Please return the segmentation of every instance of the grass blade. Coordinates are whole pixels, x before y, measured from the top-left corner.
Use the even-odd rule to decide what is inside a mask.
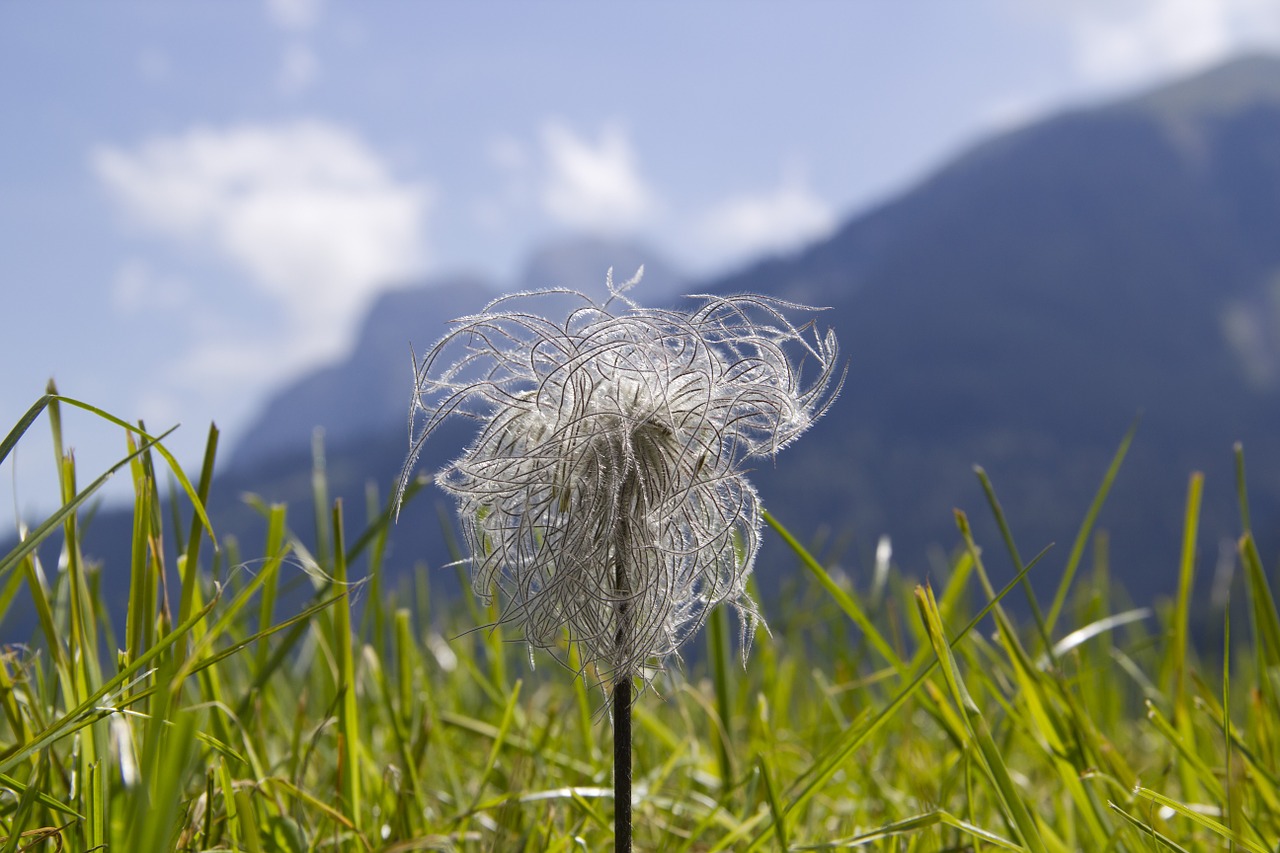
[[[766,523],[776,531],[799,558],[804,565],[862,632],[866,638],[885,660],[902,673],[906,666],[864,612],[853,597],[839,587],[817,560],[798,542],[798,540],[767,511],[762,514]]]
[[[970,735],[994,784],[994,792],[1002,804],[1011,824],[1015,828],[1026,847],[1034,853],[1048,853],[1035,821],[1023,800],[1021,791],[1013,780],[982,712],[968,691],[948,642],[931,588],[917,587],[916,596],[918,605],[953,700],[961,710]]]
[[[150,439],[135,451],[112,466],[89,485],[75,494],[73,498],[65,503],[29,534],[12,550],[0,560],[0,580],[58,527],[62,525],[121,468],[126,466],[150,447],[157,446],[157,439]],[[170,434],[165,432],[161,438]]]
[[[0,444],[0,463],[3,463],[10,453],[30,427],[48,405],[52,397],[46,394],[40,397],[24,414],[6,436]]]
[[[1139,426],[1136,420],[1124,436],[1086,513],[1071,549],[1048,614],[1045,621],[1047,634],[1051,637],[1077,572],[1082,557],[1099,515]]]

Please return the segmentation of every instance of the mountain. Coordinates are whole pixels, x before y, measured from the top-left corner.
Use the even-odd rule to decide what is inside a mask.
[[[869,547],[877,532],[888,532],[918,566],[924,543],[954,544],[951,508],[962,507],[978,520],[990,516],[969,464],[988,468],[1026,557],[1052,541],[1059,544],[1041,572],[1051,582],[1127,425],[1142,415],[1137,438],[1101,520],[1112,532],[1113,569],[1144,597],[1174,588],[1183,502],[1189,472],[1202,469],[1207,477],[1201,556],[1212,563],[1218,538],[1237,536],[1231,446],[1239,439],[1247,451],[1254,525],[1271,564],[1280,540],[1280,237],[1280,60],[1254,56],[1118,103],[1066,113],[979,144],[905,194],[850,221],[832,238],[793,257],[766,261],[715,283],[726,290],[761,291],[832,307],[831,318],[851,359],[847,389],[825,422],[764,476],[763,494],[800,495],[832,509],[822,516]],[[988,524],[982,532],[989,553],[1002,554],[999,535]],[[836,463],[840,476],[814,477]]]
[[[1081,520],[1126,430],[1139,418],[1138,434],[1098,523],[1109,531],[1111,570],[1140,601],[1175,589],[1187,479],[1193,470],[1207,475],[1199,550],[1201,571],[1212,572],[1222,543],[1239,535],[1231,445],[1241,440],[1247,454],[1253,526],[1268,567],[1280,552],[1280,59],[1253,56],[1115,103],[1072,110],[974,145],[899,197],[850,219],[832,237],[789,256],[769,258],[722,277],[687,285],[692,292],[756,292],[832,308],[819,319],[837,330],[850,367],[844,393],[809,435],[752,474],[765,503],[806,541],[823,540],[825,556],[856,568],[868,566],[878,536],[891,535],[897,561],[916,576],[937,570],[935,552],[958,544],[952,509],[966,510],[998,583],[1012,571],[972,466],[979,462],[989,472],[1025,559],[1056,542],[1033,575],[1043,590],[1056,583]],[[254,553],[262,524],[239,500],[243,491],[290,502],[302,541],[309,541],[310,430],[323,424],[331,490],[361,508],[366,482],[375,482],[384,500],[406,452],[410,341],[421,351],[437,339],[449,318],[476,310],[497,290],[488,282],[462,276],[389,293],[374,307],[349,358],[297,381],[269,403],[213,489],[214,521],[240,535],[246,555]],[[594,242],[544,250],[517,286],[596,287],[611,264],[625,278],[640,259],[636,249]],[[388,552],[388,567],[403,574],[421,559],[438,566],[447,559],[434,503],[449,509],[439,493],[425,496],[403,513]],[[128,542],[128,521],[103,512],[94,522],[95,550],[119,555]],[[681,277],[640,249],[647,259],[641,298],[664,303]],[[458,453],[467,438],[463,425],[430,442],[420,467],[430,472]],[[775,589],[795,563],[769,538],[758,573],[764,588]],[[448,587],[454,574],[436,572],[432,582]]]

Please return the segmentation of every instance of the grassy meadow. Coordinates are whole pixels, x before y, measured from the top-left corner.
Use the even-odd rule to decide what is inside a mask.
[[[383,548],[391,520],[385,483],[360,508],[332,502],[317,475],[314,507],[258,505],[267,544],[262,554],[243,554],[202,516],[218,440],[213,430],[201,474],[189,481],[155,436],[77,401],[50,394],[40,399],[0,444],[0,462],[31,428],[52,428],[64,505],[0,558],[0,620],[19,607],[35,608],[37,634],[0,651],[0,851],[601,851],[613,847],[611,733],[604,692],[546,655],[531,669],[527,648],[493,624],[497,610],[467,594],[459,603],[431,600],[430,570],[397,584],[384,577]],[[1280,616],[1250,532],[1242,453],[1238,457],[1241,526],[1237,601],[1215,614],[1221,636],[1193,646],[1192,623],[1208,585],[1194,560],[1202,480],[1189,474],[1179,595],[1149,611],[1118,608],[1107,570],[1105,540],[1093,523],[1129,443],[1125,438],[1074,543],[1034,556],[1004,523],[994,486],[981,476],[990,504],[967,510],[995,514],[1004,541],[974,543],[965,516],[957,512],[958,548],[946,573],[911,579],[884,565],[853,578],[829,571],[786,532],[784,514],[767,522],[796,552],[787,594],[763,604],[771,632],[760,631],[744,667],[734,640],[738,627],[716,610],[687,665],[659,676],[634,707],[634,846],[641,851],[891,850],[896,851],[1280,851]],[[68,405],[94,411],[107,429],[123,428],[130,451],[112,471],[134,483],[133,549],[101,565],[80,547],[82,518],[107,472],[78,472],[62,435],[61,414]],[[983,551],[1009,553],[1022,574],[996,586],[983,565]],[[1037,602],[1024,575],[1060,571],[1056,596]],[[128,584],[128,610],[120,619],[104,610],[98,591]],[[290,520],[315,513],[318,541],[297,541]]]

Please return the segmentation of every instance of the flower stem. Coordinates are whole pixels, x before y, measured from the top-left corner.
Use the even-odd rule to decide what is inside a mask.
[[[632,744],[631,728],[632,682],[629,674],[614,684],[613,696],[614,704],[614,790],[615,810],[615,853],[631,853],[632,816],[631,812]]]
[[[631,668],[625,665],[617,671],[613,688],[614,747],[615,853],[632,853],[632,720],[633,682]],[[630,531],[625,513],[620,523],[614,556],[614,584],[617,597],[617,628],[616,641],[621,657],[625,659],[631,638],[630,596],[632,592],[626,565],[627,541]],[[624,506],[634,500],[634,480],[630,480],[623,490]]]

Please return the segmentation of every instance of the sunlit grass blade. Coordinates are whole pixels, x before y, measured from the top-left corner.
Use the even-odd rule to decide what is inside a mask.
[[[7,816],[7,828],[8,836],[0,849],[0,853],[12,853],[19,850],[19,845],[29,832],[26,828],[35,815],[35,809],[38,804],[54,808],[65,813],[70,810],[42,792],[46,782],[49,766],[48,756],[43,756],[37,763],[30,781],[25,785],[5,777],[0,783],[18,793],[18,803],[11,815]],[[75,816],[83,820],[83,816],[70,812]]]
[[[1094,638],[1130,624],[1150,618],[1154,614],[1150,608],[1144,607],[1125,611],[1097,620],[1077,629],[1066,635],[1054,645],[1054,653],[1060,657]],[[1049,666],[1048,656],[1043,656],[1039,662],[1042,668]]]
[[[352,630],[350,588],[343,544],[343,503],[338,499],[333,508],[332,525],[334,548],[334,585],[342,594],[333,607],[333,646],[337,654],[338,668],[338,689],[341,693],[338,720],[340,734],[341,766],[341,788],[345,810],[357,830],[361,827],[363,814],[360,751],[362,743],[359,730],[360,716],[357,694],[358,686],[352,646],[356,639]]]
[[[1196,546],[1203,487],[1203,474],[1196,472],[1191,477],[1188,485],[1183,530],[1183,538],[1176,600],[1174,610],[1171,641],[1166,659],[1168,663],[1166,687],[1171,690],[1175,709],[1175,720],[1185,715],[1188,634],[1195,569]]]
[[[287,656],[290,651],[296,651],[294,644],[299,633],[312,625],[310,620],[335,605],[347,593],[340,593],[328,598],[319,599],[294,615],[246,637],[216,652],[188,661],[184,675],[198,673],[238,654],[242,650],[286,629],[290,629],[285,642],[281,643],[276,655],[281,657]],[[275,672],[280,662],[275,655],[269,662],[265,672],[255,673],[254,687],[261,687]],[[243,705],[237,708],[235,716],[242,716],[245,710]],[[206,606],[205,615],[212,611],[214,602]]]
[[[1024,578],[1021,583],[1044,648],[1052,657],[1052,642],[1049,630],[1030,581],[1023,570],[1024,565],[1002,507],[997,497],[993,486],[983,467],[975,464],[974,471],[979,480],[1014,566],[1015,572]]]
[[[730,786],[735,775],[730,748],[731,730],[733,715],[729,684],[731,667],[727,623],[727,612],[722,608],[718,608],[709,615],[707,623],[707,637],[708,655],[716,706],[716,752],[722,785],[726,787]]]
[[[2,579],[55,530],[62,525],[120,469],[127,466],[138,456],[157,443],[155,439],[150,439],[134,452],[128,455],[113,465],[86,487],[79,491],[26,536],[10,552],[0,559],[0,579]],[[166,437],[169,433],[163,433],[160,438]]]
[[[1047,636],[1052,637],[1063,607],[1073,583],[1086,546],[1094,529],[1096,522],[1137,431],[1138,423],[1136,420],[1126,433],[1112,459],[1100,485],[1092,500],[1075,538],[1047,616],[1045,622]]]
[[[190,528],[188,539],[183,557],[179,561],[179,569],[181,573],[181,587],[178,620],[184,622],[191,612],[200,606],[199,597],[199,556],[204,530],[200,525],[193,523]],[[199,486],[193,499],[194,505],[193,509],[202,507],[207,501],[213,478],[213,466],[220,432],[211,423],[204,453]],[[196,514],[200,516],[201,509]]]
[[[196,623],[206,617],[216,603],[215,600],[162,638],[155,646],[101,685],[73,708],[55,720],[46,728],[29,741],[0,759],[0,773],[7,773],[31,755],[78,727],[106,712],[98,710],[100,700],[123,687],[152,662],[185,636]]]
[[[269,507],[259,502],[257,507],[267,520],[267,529],[264,550],[265,555],[279,555],[268,559],[261,569],[262,579],[261,583],[262,591],[259,601],[257,627],[261,632],[273,623],[275,607],[279,595],[281,566],[290,549],[285,543],[287,526],[287,507],[278,503]],[[257,645],[255,654],[256,668],[259,672],[265,669],[270,651],[269,644],[262,642]]]
[[[200,714],[184,709],[171,719],[152,720],[157,745],[152,753],[153,759],[147,762],[143,767],[156,775],[149,780],[156,795],[149,797],[138,797],[133,801],[136,806],[129,828],[131,841],[137,850],[171,850],[180,822],[183,804],[181,795],[188,772],[197,755],[195,732],[200,722]]]
[[[500,726],[496,726],[450,711],[441,711],[440,722],[445,725],[469,732],[497,743],[501,740],[501,744],[530,755],[538,755],[539,759],[579,775],[584,778],[592,778],[595,770],[592,766],[561,752],[544,748],[540,749],[536,744],[523,737],[513,735],[508,731],[504,732]]]
[[[945,679],[955,703],[961,710],[967,727],[993,783],[995,793],[1025,846],[1034,853],[1048,853],[1039,828],[1027,807],[1020,789],[1014,782],[983,714],[969,692],[952,653],[931,589],[927,586],[917,588],[916,598]]]
[[[262,853],[264,848],[260,835],[260,822],[255,809],[250,791],[245,788],[237,788],[234,793],[234,798],[236,805],[236,816],[245,845],[248,853]]]
[[[1052,647],[1045,650],[1046,667],[1037,667],[1023,646],[1011,619],[1000,604],[995,604],[992,611],[998,628],[998,639],[1007,656],[1018,689],[1013,700],[1025,715],[1025,723],[1047,747],[1053,769],[1081,819],[1081,829],[1088,834],[1096,845],[1104,845],[1111,834],[1107,817],[1099,799],[1081,782],[1082,768],[1090,754],[1100,761],[1110,761],[1111,769],[1123,774],[1121,778],[1128,780],[1129,772],[1110,759],[1112,750],[1098,739],[1095,727],[1085,723],[1077,705],[1052,674],[1058,672]],[[987,596],[995,595],[966,517],[962,511],[955,510],[957,525]]]
[[[165,559],[158,522],[158,492],[148,454],[144,453],[131,463],[134,485],[134,510],[130,564],[129,598],[126,614],[126,654],[130,659],[150,647],[154,639],[159,606],[158,579],[163,572]],[[127,440],[131,451],[137,449],[134,437],[130,433]]]
[[[863,633],[866,639],[884,659],[901,672],[906,666],[853,597],[840,587],[820,564],[781,523],[768,512],[764,512],[763,517],[767,524],[776,531],[820,584]]]
[[[1173,725],[1152,701],[1147,700],[1147,718],[1157,732],[1162,735],[1191,770],[1197,780],[1206,787],[1210,796],[1219,799],[1223,799],[1223,791],[1217,775],[1207,762],[1207,757],[1202,755],[1196,750],[1194,741],[1185,738],[1180,730]]]
[[[1119,815],[1138,831],[1153,839],[1166,849],[1176,851],[1176,853],[1190,853],[1189,850],[1163,834],[1150,825],[1143,822],[1126,811],[1114,802],[1109,801],[1108,805],[1110,809]]]
[[[1273,853],[1268,847],[1256,841],[1241,836],[1224,825],[1205,814],[1165,795],[1147,788],[1139,787],[1134,792],[1137,797],[1154,803],[1175,813],[1212,832],[1221,838],[1251,853]]]
[[[978,840],[1003,850],[1024,851],[1023,846],[982,828],[959,819],[944,811],[935,811],[902,819],[851,837],[818,844],[790,848],[801,851],[844,849],[869,846],[895,837],[914,834],[939,825],[952,827]]]
[[[18,794],[20,799],[30,797],[36,803],[56,812],[83,820],[84,816],[70,806],[44,792],[41,788],[41,773],[37,772],[33,781],[21,782],[13,777],[6,774],[0,774],[0,787],[6,788]]]
[[[1263,567],[1253,536],[1247,533],[1239,541],[1239,553],[1244,566],[1253,622],[1255,650],[1259,688],[1276,713],[1280,713],[1280,703],[1277,699],[1275,683],[1269,674],[1280,665],[1280,615]]]
[[[46,394],[40,397],[24,414],[0,443],[0,463],[4,462],[23,436],[48,405],[52,397]]]
[[[766,800],[773,818],[773,826],[779,849],[785,851],[790,849],[790,844],[788,838],[786,813],[779,807],[779,802],[768,766],[763,756],[757,756],[757,770],[763,783],[766,795]]]
[[[935,656],[919,667],[915,674],[892,699],[873,712],[869,709],[833,744],[821,751],[813,763],[801,773],[793,788],[795,792],[785,806],[784,813],[788,814],[805,807],[817,793],[836,773],[844,763],[878,731],[891,720],[914,695],[939,663]],[[979,611],[951,641],[952,645],[957,644],[977,626],[1041,559],[1045,551],[1034,558]],[[767,841],[769,828],[767,824],[765,829],[754,837],[748,850],[756,850]]]
[[[426,478],[414,478],[406,487],[402,494],[398,506],[390,497],[375,518],[371,518],[362,532],[347,548],[345,557],[348,565],[353,564],[365,550],[385,536],[390,525],[394,522],[397,512],[409,504],[431,481]]]
[[[494,733],[492,743],[487,757],[483,764],[476,789],[475,798],[466,813],[474,812],[497,763],[499,755],[507,742],[520,692],[521,683],[518,679],[512,689],[508,700],[504,709],[501,721]]]
[[[193,505],[193,510],[205,527],[216,549],[217,545],[216,535],[207,515],[202,501],[198,500],[196,491],[176,459],[163,443],[163,439],[177,429],[177,425],[154,437],[135,426],[97,407],[79,400],[54,393],[49,400],[67,404],[86,411],[137,435],[141,439],[153,445],[158,453],[164,458],[171,472]]]
[[[1190,648],[1189,627],[1196,560],[1196,551],[1204,478],[1202,473],[1194,472],[1189,479],[1183,525],[1183,536],[1177,592],[1173,615],[1172,635],[1164,659],[1165,680],[1164,687],[1171,697],[1173,708],[1173,723],[1184,741],[1192,741],[1196,736],[1190,717],[1186,686],[1189,655],[1194,651]],[[1183,796],[1197,800],[1200,795],[1200,783],[1186,762],[1178,766]]]
[[[1239,799],[1235,794],[1233,782],[1233,727],[1231,723],[1231,657],[1232,653],[1231,632],[1231,613],[1230,596],[1229,592],[1223,612],[1223,645],[1220,723],[1224,742],[1226,777],[1224,781],[1227,824],[1229,828],[1234,828]]]
[[[1247,492],[1247,486],[1244,450],[1241,442],[1236,442],[1233,446],[1233,453],[1235,465],[1235,476],[1238,506],[1241,518],[1242,529],[1246,533],[1250,533],[1252,530]]]

